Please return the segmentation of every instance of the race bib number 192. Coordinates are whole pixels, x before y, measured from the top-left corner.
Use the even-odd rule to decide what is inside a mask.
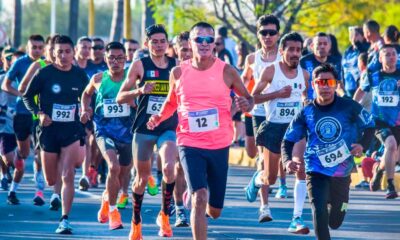
[[[377,97],[378,97],[378,105],[380,106],[393,107],[397,107],[398,105],[399,100],[399,96],[397,92],[397,91],[390,94],[385,94],[379,93]]]

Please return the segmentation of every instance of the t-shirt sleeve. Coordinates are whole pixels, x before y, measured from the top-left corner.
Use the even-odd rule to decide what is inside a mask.
[[[17,79],[18,72],[19,68],[19,62],[18,60],[12,64],[8,72],[6,73],[6,77],[11,81],[16,81]]]
[[[367,73],[369,72],[365,72],[361,74],[360,79],[360,86],[361,90],[365,92],[369,92],[370,90],[370,84],[371,74]]]
[[[39,106],[36,104],[34,99],[35,95],[39,94],[44,83],[42,79],[46,79],[42,76],[46,73],[44,73],[41,68],[40,70],[36,72],[33,78],[30,83],[29,83],[25,93],[22,98],[24,103],[26,107],[31,113],[36,114],[39,110]]]
[[[297,142],[299,141],[306,136],[306,124],[304,116],[304,108],[302,111],[297,114],[291,122],[285,134],[284,139],[285,140],[292,142]]]
[[[353,113],[353,120],[361,130],[363,130],[367,128],[373,128],[375,125],[372,115],[358,103],[354,101],[352,101],[352,104],[351,113]]]

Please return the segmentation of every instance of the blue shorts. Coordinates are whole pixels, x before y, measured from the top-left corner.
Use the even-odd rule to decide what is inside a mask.
[[[160,135],[143,134],[139,133],[134,133],[133,138],[132,151],[133,155],[133,159],[141,161],[146,161],[150,160],[153,153],[154,147],[155,143],[156,144],[158,149],[160,149],[162,145],[166,142],[176,142],[176,132],[174,131],[169,130],[164,132]]]
[[[179,146],[179,155],[182,167],[184,171],[187,184],[190,191],[195,192],[200,189],[204,188],[209,190],[209,200],[208,202],[211,207],[223,209],[227,180],[229,153],[229,146],[221,149],[217,149],[213,150],[182,146]]]

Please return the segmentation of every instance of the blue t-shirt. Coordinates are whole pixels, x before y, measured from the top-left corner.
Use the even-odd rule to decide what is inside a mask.
[[[311,86],[312,78],[312,73],[314,69],[322,64],[322,63],[318,61],[313,53],[312,53],[302,57],[300,60],[300,64],[302,68],[306,70],[309,73],[310,77],[308,80],[309,82],[309,86]],[[342,72],[341,60],[342,59],[329,56],[328,57],[326,62],[332,64],[335,68],[339,76],[338,80],[342,80],[341,72]],[[307,93],[308,99],[313,99],[315,98],[314,91],[312,87],[309,87]]]
[[[86,73],[88,75],[89,79],[94,75],[97,73],[102,72],[108,70],[107,64],[103,61],[101,63],[97,64],[93,63],[90,59],[87,63],[87,64],[86,68],[83,69]]]
[[[349,176],[354,166],[353,156],[350,153],[352,144],[356,143],[358,137],[365,128],[374,127],[374,122],[372,116],[359,104],[351,99],[338,97],[336,95],[334,102],[326,106],[320,106],[314,102],[304,107],[302,111],[292,120],[285,134],[284,139],[291,142],[297,142],[306,136],[307,140],[306,150],[304,156],[306,172],[315,172],[329,176],[342,177]]]
[[[28,55],[24,55],[16,60],[6,74],[6,77],[12,81],[16,82],[18,87],[29,67],[33,62],[33,61]],[[21,98],[19,96],[16,100],[16,113],[19,114],[31,114],[27,109],[24,104]]]
[[[390,126],[400,126],[400,112],[399,89],[397,86],[397,81],[400,80],[400,69],[397,69],[394,73],[386,73],[381,70],[372,73],[368,73],[367,77],[360,82],[360,86],[362,90],[367,92],[372,91],[372,105],[371,112],[374,118],[387,124]]]
[[[343,76],[344,87],[346,91],[358,89],[357,88],[357,82],[360,77],[360,72],[358,68],[358,57],[360,53],[360,51],[352,46],[350,46],[345,52],[342,60]]]

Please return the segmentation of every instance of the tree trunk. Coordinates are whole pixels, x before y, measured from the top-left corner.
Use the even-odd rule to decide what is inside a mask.
[[[142,20],[142,37],[143,39],[146,37],[145,30],[148,26],[155,24],[155,19],[153,18],[154,12],[154,10],[149,6],[150,0],[142,0],[142,6],[144,7],[143,11]]]
[[[77,40],[78,36],[78,24],[79,6],[79,0],[70,0],[69,19],[69,35],[73,42],[74,42]]]
[[[123,37],[126,39],[131,39],[132,37],[132,32],[131,28],[132,24],[131,10],[130,0],[124,0],[124,32]]]
[[[123,0],[114,0],[114,5],[113,16],[110,34],[110,41],[119,41],[121,37],[122,32],[123,14],[123,4],[124,6]]]
[[[19,47],[21,43],[21,35],[22,15],[22,7],[21,0],[14,0],[14,16],[12,26],[12,43],[15,48]]]

